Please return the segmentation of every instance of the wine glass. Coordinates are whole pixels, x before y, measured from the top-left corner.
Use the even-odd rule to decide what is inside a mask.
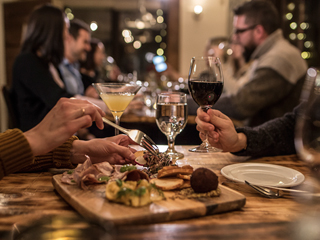
[[[194,101],[201,107],[203,111],[207,112],[217,101],[220,97],[223,89],[224,81],[223,77],[221,63],[218,57],[194,57],[192,58],[188,77],[188,85],[189,91]],[[206,153],[209,152],[218,152],[222,150],[215,148],[210,145],[206,137],[200,146],[188,150],[194,152]]]
[[[296,122],[295,141],[295,145],[297,152],[302,159],[307,162],[314,176],[320,181],[320,75],[318,70],[314,68],[308,68],[307,75],[301,95],[301,100],[304,105],[297,118]]]
[[[185,128],[187,121],[188,116],[187,109],[187,97],[185,93],[175,92],[170,93],[162,93],[158,94],[157,98],[156,117],[156,121],[157,125],[161,131],[163,133],[167,136],[168,142],[168,148],[165,153],[168,154],[171,159],[174,160],[180,159],[184,157],[183,153],[178,152],[174,149],[174,145],[176,136]]]
[[[320,220],[319,204],[320,204],[319,198],[319,184],[315,183],[320,181],[320,74],[318,70],[314,68],[308,68],[306,77],[301,95],[301,101],[304,106],[300,106],[300,110],[296,118],[295,138],[294,140],[297,153],[300,158],[307,163],[308,167],[311,171],[312,178],[308,178],[307,183],[303,186],[304,190],[314,193],[318,196],[308,195],[299,197],[301,202],[301,198],[305,202],[303,212],[299,218],[299,220],[294,227],[299,234],[304,232],[309,234],[309,236],[315,236],[306,239],[317,239],[319,235],[315,230],[319,226]]]
[[[128,83],[92,83],[98,93],[100,97],[105,103],[111,112],[114,117],[116,125],[120,125],[120,118],[127,107],[141,87],[140,85]],[[115,135],[119,135],[119,130],[115,128]]]

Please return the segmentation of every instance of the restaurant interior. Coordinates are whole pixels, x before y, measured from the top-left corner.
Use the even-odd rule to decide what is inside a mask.
[[[191,57],[203,55],[207,40],[212,37],[232,37],[233,8],[245,0],[215,0],[209,1],[201,0],[104,0],[86,1],[82,0],[30,1],[19,1],[1,0],[1,36],[0,43],[2,55],[0,59],[0,86],[11,86],[12,76],[12,68],[15,58],[19,53],[24,24],[33,8],[43,2],[49,2],[65,10],[69,18],[78,18],[91,25],[92,37],[100,39],[104,43],[107,55],[104,74],[108,76],[108,70],[115,64],[121,69],[120,81],[138,80],[148,85],[153,91],[157,89],[164,90],[183,91],[187,93],[187,79]],[[278,9],[281,17],[281,27],[284,33],[284,37],[299,48],[303,57],[310,67],[318,67],[320,51],[316,43],[319,38],[319,25],[317,21],[320,6],[316,0],[296,1],[283,0],[279,1],[271,0]],[[0,129],[3,131],[11,127],[7,109],[3,96],[1,95]],[[162,56],[169,68],[175,70],[175,74],[155,71],[155,66],[152,61],[153,56]],[[196,6],[200,7],[200,13],[196,11]],[[154,86],[150,86],[149,82],[151,82]]]
[[[268,239],[317,240],[320,235],[320,196],[319,165],[310,167],[310,158],[296,154],[260,157],[241,156],[223,152],[207,153],[191,153],[191,146],[201,145],[202,141],[196,128],[196,113],[187,115],[188,120],[174,140],[176,150],[183,155],[173,160],[178,166],[189,165],[195,170],[199,168],[210,168],[219,178],[220,198],[207,200],[204,196],[195,200],[177,197],[169,194],[165,203],[156,204],[135,208],[105,201],[105,187],[93,187],[84,194],[80,188],[74,189],[76,185],[67,185],[60,182],[62,171],[53,167],[44,173],[40,171],[11,174],[0,180],[0,239],[24,239],[189,239]],[[120,117],[120,125],[125,128],[142,130],[159,146],[161,152],[171,145],[166,134],[156,122],[156,107],[159,95],[164,92],[185,92],[189,104],[199,107],[192,101],[188,87],[188,75],[191,71],[190,64],[192,57],[204,55],[208,39],[215,37],[223,37],[230,40],[233,34],[233,8],[249,0],[28,0],[0,0],[0,85],[2,89],[12,85],[12,69],[16,58],[19,54],[28,17],[35,7],[44,3],[49,3],[63,10],[69,20],[80,19],[89,25],[91,30],[91,37],[99,39],[105,46],[105,56],[100,76],[102,82],[134,83],[141,86],[137,98],[145,104],[141,110],[129,110]],[[297,48],[310,69],[320,68],[320,0],[268,0],[275,5],[281,18],[281,27],[284,38]],[[266,179],[271,175],[272,179],[283,176],[292,181],[287,184],[282,182],[278,185],[273,185],[273,191],[264,192],[237,179],[241,171],[260,179],[262,187],[270,187]],[[4,95],[0,93],[0,132],[17,127],[14,112]],[[114,136],[114,128],[106,125],[104,130],[91,129],[93,135],[98,138]],[[223,47],[228,56],[233,55],[230,42],[225,41]],[[235,127],[245,127],[246,121],[232,120]],[[236,170],[236,164],[255,164],[257,171],[243,165]],[[114,121],[115,116],[110,113],[105,117],[110,121]],[[113,69],[119,70],[116,77],[112,78]],[[318,75],[308,70],[308,76]],[[316,168],[317,178],[312,175]]]

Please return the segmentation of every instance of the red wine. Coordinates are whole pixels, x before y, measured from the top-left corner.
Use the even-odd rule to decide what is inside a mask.
[[[188,83],[190,93],[195,102],[202,107],[210,107],[214,105],[220,97],[223,89],[223,82],[207,82],[196,80],[189,80]]]

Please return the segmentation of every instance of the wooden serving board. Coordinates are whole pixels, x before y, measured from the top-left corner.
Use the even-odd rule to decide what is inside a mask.
[[[102,224],[110,221],[117,225],[142,224],[149,223],[164,222],[182,219],[197,217],[230,211],[242,208],[245,204],[246,200],[245,196],[227,187],[219,185],[222,194],[218,197],[191,199],[169,199],[155,202],[143,207],[135,208],[116,203],[110,202],[106,199],[105,194],[106,185],[102,184],[90,185],[88,190],[81,190],[78,186],[65,184],[60,181],[62,174],[53,176],[53,185],[59,194],[75,209],[84,217],[88,219]]]

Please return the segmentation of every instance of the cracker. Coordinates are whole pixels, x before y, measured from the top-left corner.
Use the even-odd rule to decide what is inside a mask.
[[[171,166],[171,168],[167,167],[162,168],[164,169],[159,170],[157,178],[172,177],[179,175],[177,174],[186,175],[191,175],[193,172],[193,168],[189,165],[188,165],[181,167],[175,166]]]
[[[183,179],[175,178],[166,178],[162,179],[154,178],[155,179],[151,179],[150,182],[155,184],[158,188],[164,191],[177,189],[181,187],[183,185],[184,181]]]

